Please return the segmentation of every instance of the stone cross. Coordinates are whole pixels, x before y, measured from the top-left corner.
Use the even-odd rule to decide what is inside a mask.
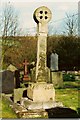
[[[28,60],[24,60],[24,64],[23,62],[24,68],[24,76],[23,80],[29,80],[28,74],[27,65],[30,64],[26,61]]]
[[[37,103],[41,104],[40,105],[40,109],[43,109],[43,106],[46,106],[48,108],[53,107],[53,101],[55,101],[55,91],[53,85],[54,84],[51,84],[47,83],[48,77],[47,78],[48,74],[48,69],[46,63],[47,62],[46,58],[48,57],[46,57],[47,53],[46,55],[47,51],[47,38],[48,28],[47,24],[50,20],[52,15],[50,10],[47,7],[43,6],[38,8],[37,8],[34,13],[34,19],[37,24],[37,29],[38,27],[37,32],[38,37],[37,52],[37,59],[36,72],[36,76],[35,83],[30,84],[27,89],[27,95],[29,99],[33,101],[33,104],[34,102],[37,108],[36,102]]]
[[[46,57],[47,49],[47,41],[48,27],[47,23],[49,22],[52,16],[51,12],[47,7],[43,6],[41,7],[39,7],[39,8],[35,10],[34,15],[34,19],[37,24],[37,33],[38,39],[38,43],[37,47],[38,45],[37,50],[37,58],[36,73],[36,82],[46,82],[47,80],[47,76],[46,78],[47,74],[46,76],[47,72],[46,68],[47,70],[47,64],[46,66],[47,61]]]

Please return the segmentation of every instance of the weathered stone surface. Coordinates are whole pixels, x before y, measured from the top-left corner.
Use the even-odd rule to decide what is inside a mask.
[[[50,70],[53,71],[58,71],[58,55],[54,50],[51,54],[50,59]],[[53,52],[54,52],[54,53],[53,54]]]
[[[38,38],[38,45],[37,58],[36,72],[36,82],[46,82],[47,79],[46,74],[47,76],[46,64],[46,60],[47,62],[46,57],[46,50],[47,52],[46,48],[47,50],[46,46],[47,34],[48,33],[39,33]]]
[[[19,112],[18,115],[20,118],[29,118],[27,119],[32,118],[48,118],[48,113],[44,110],[40,109],[42,110],[29,110],[26,112]]]
[[[47,23],[50,21],[51,17],[51,12],[47,7],[43,6],[35,10],[34,15],[34,19],[36,23],[37,21],[37,27],[38,29],[37,30],[38,40],[37,47],[38,45],[37,50],[37,60],[36,69],[36,73],[35,82],[37,83],[34,83],[28,86],[27,91],[27,95],[29,99],[33,100],[33,102],[38,102],[39,110],[41,105],[42,109],[43,108],[41,104],[42,104],[43,101],[45,104],[43,105],[46,106],[44,105],[48,103],[45,103],[46,102],[53,101],[51,102],[55,101],[55,91],[53,87],[53,84],[47,84],[47,82],[48,82],[50,78],[50,74],[49,74],[50,72],[47,67],[47,53],[46,55],[47,51],[47,39],[48,27]],[[34,72],[35,74],[35,71]]]
[[[55,91],[53,87],[53,84],[41,83],[33,83],[35,84],[31,84],[27,89],[27,96],[35,102],[44,102],[52,100],[54,101],[55,99]]]
[[[53,83],[54,87],[63,87],[63,76],[62,72],[58,71],[59,72],[51,72],[51,82]]]
[[[45,110],[41,109],[37,110],[39,109],[32,110],[28,110],[21,105],[13,102],[13,100],[12,102],[10,98],[11,96],[12,95],[8,95],[2,94],[2,100],[3,98],[6,102],[7,101],[8,104],[16,114],[17,114],[18,118],[29,118],[27,119],[32,118],[48,118],[48,114]],[[25,100],[27,99],[25,98],[24,98]]]
[[[14,103],[16,103],[21,100],[21,99],[23,96],[25,89],[26,91],[26,98],[27,96],[27,92],[26,88],[17,88],[19,89],[14,89],[14,94],[13,95],[14,99]]]
[[[46,56],[47,50],[47,40],[48,26],[47,24],[50,20],[52,16],[51,12],[47,7],[43,6],[41,7],[39,7],[39,8],[35,10],[34,15],[34,19],[37,24],[37,29],[38,27],[37,31],[38,39],[37,47],[38,45],[37,50],[37,57],[36,72],[36,82],[47,82],[47,78],[48,80],[47,75],[47,64],[46,66],[47,58],[46,60],[47,56],[46,58],[47,54]]]
[[[35,82],[36,77],[35,73],[36,75],[36,67],[34,67],[31,71],[31,81],[34,82]]]
[[[42,109],[47,109],[57,107],[63,107],[63,104],[60,102],[55,102],[51,100],[46,102],[35,102],[31,100],[27,99],[26,101],[24,98],[21,100],[21,105],[29,110]]]
[[[15,112],[17,114],[21,112],[28,112],[26,111],[28,110],[19,104],[16,103],[11,106],[11,107]]]
[[[36,68],[34,67],[31,71],[31,81],[33,82],[37,82],[35,81],[36,79],[36,75],[35,77],[36,72]],[[47,66],[46,68],[46,82],[49,83],[50,83],[50,70]]]
[[[17,69],[14,65],[10,64],[7,68],[7,70],[9,70],[13,72],[15,72]]]
[[[33,15],[34,17],[35,22],[38,23],[45,23],[45,24],[49,22],[52,16],[52,14],[50,10],[45,6],[40,6],[42,7],[37,8],[34,13]]]
[[[13,92],[14,88],[14,73],[8,70],[4,70],[6,71],[2,71],[0,72],[0,76],[3,76],[1,77],[0,78],[3,78],[1,79],[0,80],[1,82],[2,80],[2,92],[4,93],[8,93],[9,94]]]

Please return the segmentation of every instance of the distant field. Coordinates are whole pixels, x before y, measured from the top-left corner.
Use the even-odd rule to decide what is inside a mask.
[[[79,85],[78,81],[74,82],[64,82],[64,88],[62,89],[55,89],[56,93],[56,101],[58,101],[62,102],[65,107],[68,107],[72,109],[77,111],[77,109],[79,106],[78,95],[79,97],[79,91],[80,85],[79,87],[80,83]],[[2,103],[2,117],[5,118],[17,118],[16,114],[15,114],[9,106],[9,103],[8,105],[7,101],[3,100]],[[0,100],[0,104],[1,106],[1,102]],[[1,118],[1,113],[0,116]]]

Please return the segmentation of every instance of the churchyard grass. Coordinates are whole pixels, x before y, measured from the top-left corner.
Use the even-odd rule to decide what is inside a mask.
[[[0,118],[2,118],[2,106],[1,95],[0,96]]]
[[[56,89],[56,100],[62,102],[65,107],[68,107],[77,111],[78,105],[78,90],[75,88],[68,88],[64,89]]]
[[[77,81],[71,82],[72,81],[67,81],[63,83],[63,85],[64,83],[63,88],[58,89],[56,88],[55,92],[56,90],[56,99],[57,101],[61,101],[65,107],[68,107],[72,109],[77,111],[77,110],[79,107],[79,91],[80,85],[78,79]]]
[[[17,118],[17,116],[14,112],[10,107],[8,101],[7,101],[3,99],[2,102],[2,118]],[[0,115],[0,117],[1,117],[1,116]]]

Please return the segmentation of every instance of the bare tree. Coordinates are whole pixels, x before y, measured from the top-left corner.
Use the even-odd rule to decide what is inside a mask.
[[[65,29],[66,30],[62,33],[66,33],[68,36],[72,36],[77,34],[77,19],[76,15],[78,14],[74,14],[70,15],[66,13],[66,18],[64,27]]]
[[[56,35],[58,32],[56,28],[55,29],[53,24],[49,24],[48,27],[48,35]]]
[[[18,16],[16,12],[15,11],[14,7],[9,3],[7,4],[6,4],[2,12],[2,36],[5,37],[9,36],[13,36],[17,35],[18,31]]]
[[[10,3],[6,3],[4,8],[2,12],[2,19],[1,17],[2,21],[1,23],[2,27],[1,25],[2,31],[1,29],[2,33],[2,41],[0,41],[0,43],[2,46],[2,55],[0,63],[2,66],[4,58],[4,57],[6,53],[7,50],[14,46],[15,46],[15,47],[19,45],[19,42],[14,38],[13,40],[13,37],[18,36],[20,32],[19,26],[18,22],[19,24],[18,20],[18,16],[14,8]]]

